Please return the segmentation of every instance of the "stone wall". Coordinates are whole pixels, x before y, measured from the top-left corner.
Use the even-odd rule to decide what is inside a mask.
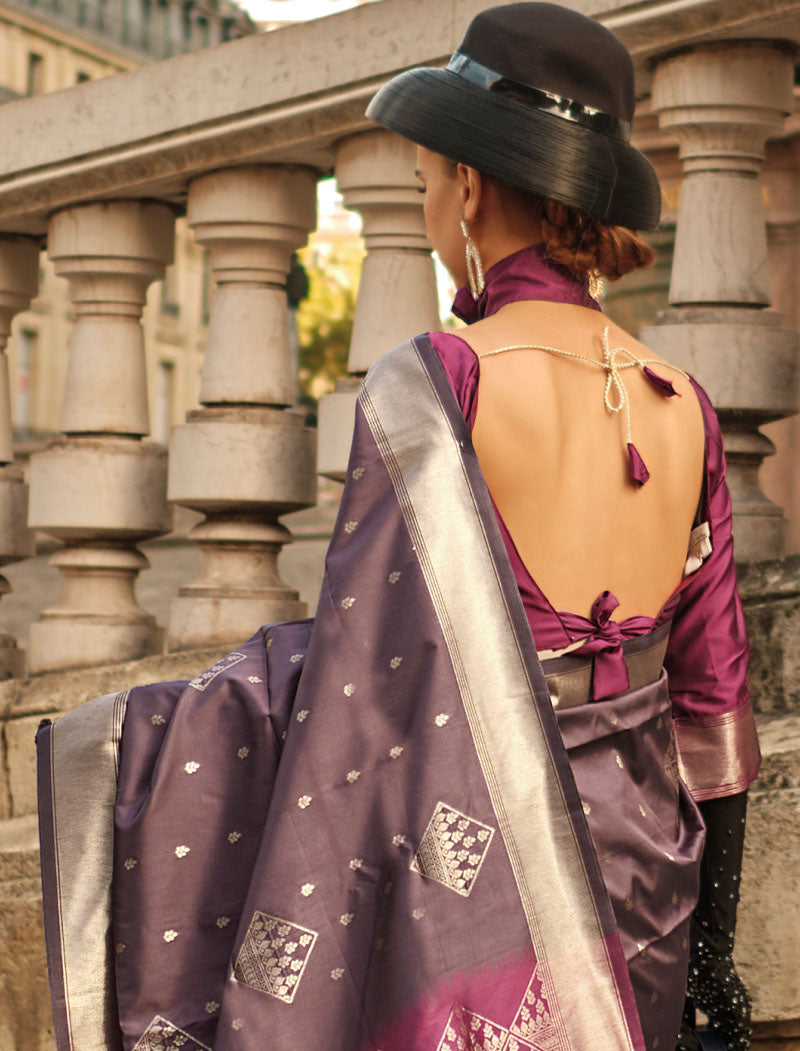
[[[743,867],[736,948],[737,964],[753,999],[754,1051],[800,1051],[800,982],[798,978],[798,913],[800,901],[800,714],[759,717],[759,732],[764,761],[762,771],[749,796],[747,834]]]
[[[756,1043],[758,1051],[800,1051],[800,702],[800,556],[751,564],[739,568],[739,581],[752,649],[750,687],[757,718],[764,765],[750,793],[737,944],[737,961],[753,994]]]
[[[6,1051],[51,1051],[55,1047],[46,972],[42,919],[37,820],[35,814],[0,822],[0,1046]]]

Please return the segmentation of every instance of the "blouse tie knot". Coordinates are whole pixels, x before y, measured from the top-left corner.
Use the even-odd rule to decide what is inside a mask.
[[[611,619],[611,615],[620,603],[610,591],[604,591],[594,602],[591,612],[591,619],[596,628],[579,649],[580,654],[593,656],[592,691],[593,699],[597,701],[627,691],[629,687],[629,674],[622,647],[624,637],[619,624]]]

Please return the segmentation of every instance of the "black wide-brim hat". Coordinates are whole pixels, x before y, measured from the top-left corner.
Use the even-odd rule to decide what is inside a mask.
[[[424,67],[403,72],[382,87],[372,99],[365,114],[379,124],[427,148],[493,176],[503,182],[578,209],[610,223],[638,230],[652,230],[658,225],[662,196],[655,171],[645,156],[629,143],[635,105],[633,61],[625,46],[597,21],[555,4],[529,2],[493,7],[475,16],[447,69]]]

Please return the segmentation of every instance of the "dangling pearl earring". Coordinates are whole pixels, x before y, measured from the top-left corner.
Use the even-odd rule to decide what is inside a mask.
[[[477,247],[471,238],[466,220],[461,219],[461,229],[465,238],[466,260],[466,267],[469,286],[473,300],[477,300],[484,290],[485,286],[483,264]]]

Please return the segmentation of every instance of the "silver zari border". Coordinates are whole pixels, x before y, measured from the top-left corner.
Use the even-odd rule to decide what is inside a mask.
[[[532,685],[462,455],[462,450],[416,346],[410,341],[387,353],[369,370],[358,400],[387,468],[445,638],[474,743],[514,875],[536,955],[549,972],[571,1051],[593,1046],[601,1036],[605,1051],[632,1051],[637,1042],[629,1031],[585,868],[534,697]]]
[[[111,930],[111,888],[113,861],[114,813],[117,783],[119,742],[128,698],[128,691],[94,699],[57,720],[51,728],[52,833],[54,846],[58,923],[63,971],[63,991],[70,1045],[76,1051],[116,1051],[122,1047],[117,1019]]]

